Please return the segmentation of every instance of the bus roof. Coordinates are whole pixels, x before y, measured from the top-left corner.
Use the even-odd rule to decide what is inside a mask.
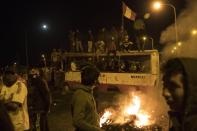
[[[150,50],[140,51],[134,50],[136,51],[124,52],[118,52],[117,51],[116,56],[123,56],[138,55],[145,55],[154,53],[158,53],[158,50]],[[106,53],[99,54],[93,53],[88,53],[74,52],[67,52],[63,54],[65,55],[63,56],[72,57],[85,57],[100,56],[108,56],[108,54]]]

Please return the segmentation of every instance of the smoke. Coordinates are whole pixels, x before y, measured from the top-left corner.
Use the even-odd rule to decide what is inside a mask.
[[[162,52],[163,55],[162,55],[164,59],[167,59],[173,57],[193,57],[197,58],[197,50],[196,52],[197,46],[197,33],[196,35],[192,35],[191,31],[195,29],[197,30],[197,7],[197,0],[187,0],[187,5],[186,7],[180,14],[177,18],[177,22],[178,38],[182,45],[180,46],[177,45],[177,43],[175,43],[175,31],[174,24],[168,27],[162,32],[160,40],[160,43],[165,44],[166,44],[166,46]],[[176,49],[173,54],[172,50],[176,45],[177,49]]]

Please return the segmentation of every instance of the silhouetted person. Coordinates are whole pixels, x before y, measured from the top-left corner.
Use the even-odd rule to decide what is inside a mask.
[[[0,103],[0,130],[5,131],[14,131],[14,127],[11,120],[10,119],[10,118],[4,105],[1,100]]]
[[[71,30],[70,30],[68,35],[69,43],[69,52],[75,52],[76,51],[75,47],[76,48],[75,36],[75,32]]]
[[[129,37],[127,34],[124,38],[124,39],[120,45],[120,47],[121,51],[126,52],[132,51],[133,41],[132,43],[129,39]]]
[[[82,40],[82,37],[80,32],[78,31],[80,30],[77,30],[75,35],[76,47],[76,52],[83,52],[84,48],[83,50]]]
[[[94,67],[90,66],[85,66],[81,71],[81,84],[77,86],[75,92],[74,92],[71,106],[71,110],[73,119],[73,124],[76,130],[77,131],[101,131],[101,129],[99,127],[99,119],[96,108],[96,104],[95,100],[93,96],[93,88],[95,87],[95,83],[97,83],[100,72]]]
[[[52,53],[51,54],[51,66],[53,67],[57,67],[58,57],[57,56],[58,54],[56,49],[53,49]]]
[[[47,116],[50,110],[51,101],[51,97],[47,82],[45,78],[44,73],[42,70],[34,69],[33,68],[30,72],[29,78],[29,82],[32,89],[31,96],[31,104],[33,113],[32,117],[33,115],[32,125],[33,131],[49,131],[48,122],[48,118]],[[36,123],[39,123],[39,125],[36,125]]]
[[[87,40],[88,48],[88,52],[90,53],[94,51],[94,38],[91,30],[89,30],[88,33],[88,42]]]

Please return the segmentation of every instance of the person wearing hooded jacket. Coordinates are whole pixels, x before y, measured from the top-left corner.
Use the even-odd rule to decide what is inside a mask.
[[[164,86],[163,90],[163,94],[170,108],[169,114],[170,118],[170,131],[197,131],[197,78],[197,69],[196,71],[197,63],[197,59],[191,58],[175,58],[168,60],[166,64],[165,63],[162,69],[163,73],[163,86]]]
[[[52,101],[50,90],[49,90],[45,75],[43,71],[43,70],[36,69],[32,69],[30,72],[29,79],[29,84],[32,91],[31,92],[29,96],[30,99],[31,97],[31,101],[29,101],[29,105],[31,106],[32,112],[32,130],[35,131],[49,131],[48,118],[48,113],[50,112],[50,108]]]
[[[99,126],[99,117],[97,113],[95,100],[93,96],[93,88],[95,84],[98,80],[99,72],[96,67],[90,66],[85,66],[81,71],[81,84],[76,87],[73,96],[71,105],[71,109],[73,120],[73,124],[75,128],[76,131],[102,131]]]

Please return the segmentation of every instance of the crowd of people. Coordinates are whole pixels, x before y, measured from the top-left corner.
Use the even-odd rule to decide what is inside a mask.
[[[31,69],[28,73],[26,72],[21,72],[18,70],[13,66],[9,66],[2,72],[1,73],[1,77],[0,84],[1,82],[0,91],[0,102],[3,109],[0,109],[0,110],[5,112],[8,114],[1,114],[1,118],[4,118],[5,122],[1,119],[0,125],[0,129],[4,131],[46,131],[50,130],[48,128],[47,115],[50,110],[50,106],[52,101],[51,96],[51,94],[49,90],[48,83],[47,83],[44,71],[41,69]],[[5,123],[7,125],[1,125],[1,124]]]
[[[110,28],[112,29],[107,30],[106,28],[102,28],[96,32],[96,33],[91,30],[90,30],[85,34],[80,32],[78,29],[74,30],[70,30],[68,34],[68,49],[56,49],[54,48],[51,52],[50,57],[46,58],[42,56],[42,62],[45,67],[48,62],[48,66],[53,67],[55,67],[58,71],[59,69],[66,70],[68,69],[68,63],[70,64],[72,60],[68,60],[68,58],[65,54],[72,53],[92,53],[95,55],[104,54],[116,56],[117,51],[118,52],[130,52],[134,50],[142,51],[145,49],[152,49],[147,47],[145,47],[145,43],[143,39],[141,38],[145,35],[142,33],[138,33],[138,35],[132,37],[132,40],[129,36],[128,32],[124,29],[122,28],[118,29],[114,27]]]
[[[122,51],[127,52],[132,50],[136,50],[141,51],[139,50],[144,50],[145,46],[145,42],[143,39],[144,35],[145,37],[145,32],[142,30],[139,31],[135,34],[130,37],[129,34],[126,29],[122,28],[111,27],[111,29],[107,29],[104,27],[94,32],[90,29],[87,33],[82,33],[78,30],[80,29],[70,30],[68,34],[68,39],[69,47],[67,51],[70,52],[85,52],[92,53],[90,52],[99,53],[115,53],[115,51]]]
[[[70,30],[68,35],[69,43],[69,48],[68,52],[85,52],[92,53],[90,52],[99,53],[115,53],[115,51],[125,51],[134,50],[134,43],[130,41],[129,36],[126,30],[120,29],[118,32],[117,29],[114,27],[113,26],[110,30],[106,30],[106,28],[101,28],[95,36],[91,30],[89,30],[86,37],[84,39],[83,37],[82,39],[82,35],[78,29],[76,31],[72,30]],[[83,36],[84,37],[84,34]]]
[[[4,131],[25,131],[29,130],[38,131],[48,131],[47,119],[47,115],[50,111],[50,107],[52,100],[50,90],[47,83],[45,74],[43,69],[31,69],[28,74],[28,82],[27,79],[27,74],[18,72],[12,68],[8,68],[2,72],[1,71],[0,80],[0,129]],[[170,108],[169,114],[170,118],[170,124],[169,122],[170,131],[197,131],[197,116],[196,112],[197,106],[196,107],[197,101],[196,102],[197,88],[196,77],[197,73],[195,71],[197,63],[197,60],[193,58],[175,58],[168,60],[162,67],[163,77],[163,94]],[[89,130],[102,131],[98,124],[99,119],[93,94],[93,89],[98,82],[98,78],[100,73],[96,67],[92,65],[88,65],[81,68],[81,84],[77,84],[72,98],[71,111],[73,119],[73,124],[76,130],[84,131]]]
[[[49,113],[52,102],[51,90],[54,90],[48,86],[58,89],[54,87],[59,87],[60,89],[65,85],[64,78],[64,60],[61,49],[53,49],[51,56],[51,72],[47,67],[47,61],[44,55],[41,56],[41,68],[33,68],[24,72],[21,72],[16,69],[16,65],[10,67],[6,67],[3,71],[0,72],[0,130],[5,131],[49,131],[47,114]],[[74,52],[101,53],[114,54],[108,62],[101,57],[97,62],[95,67],[94,64],[86,65],[81,64],[80,70],[81,72],[81,83],[76,85],[71,101],[71,112],[73,120],[73,125],[77,131],[103,131],[99,126],[99,119],[96,107],[96,103],[93,94],[93,90],[98,82],[98,78],[100,74],[99,66],[101,71],[103,66],[109,66],[110,68],[117,68],[127,72],[127,70],[123,70],[125,67],[129,70],[142,70],[145,68],[140,64],[135,62],[134,64],[128,61],[128,65],[122,64],[116,61],[115,58],[116,51],[128,52],[134,49],[133,46],[134,43],[129,41],[127,32],[119,33],[113,28],[107,36],[106,31],[103,27],[96,38],[93,35],[91,30],[88,31],[87,47],[87,51],[85,50],[79,30],[74,31],[70,31],[69,35],[70,45],[70,50],[65,52]],[[169,114],[170,118],[169,129],[171,131],[197,131],[197,98],[196,100],[197,92],[197,84],[196,80],[197,76],[197,72],[195,72],[197,64],[197,59],[191,58],[175,58],[168,60],[162,67],[163,79],[163,96],[165,97],[166,101],[170,108]],[[72,61],[68,64],[74,69],[76,65],[72,65]],[[93,59],[89,59],[90,63]],[[143,47],[136,49],[143,49]]]

